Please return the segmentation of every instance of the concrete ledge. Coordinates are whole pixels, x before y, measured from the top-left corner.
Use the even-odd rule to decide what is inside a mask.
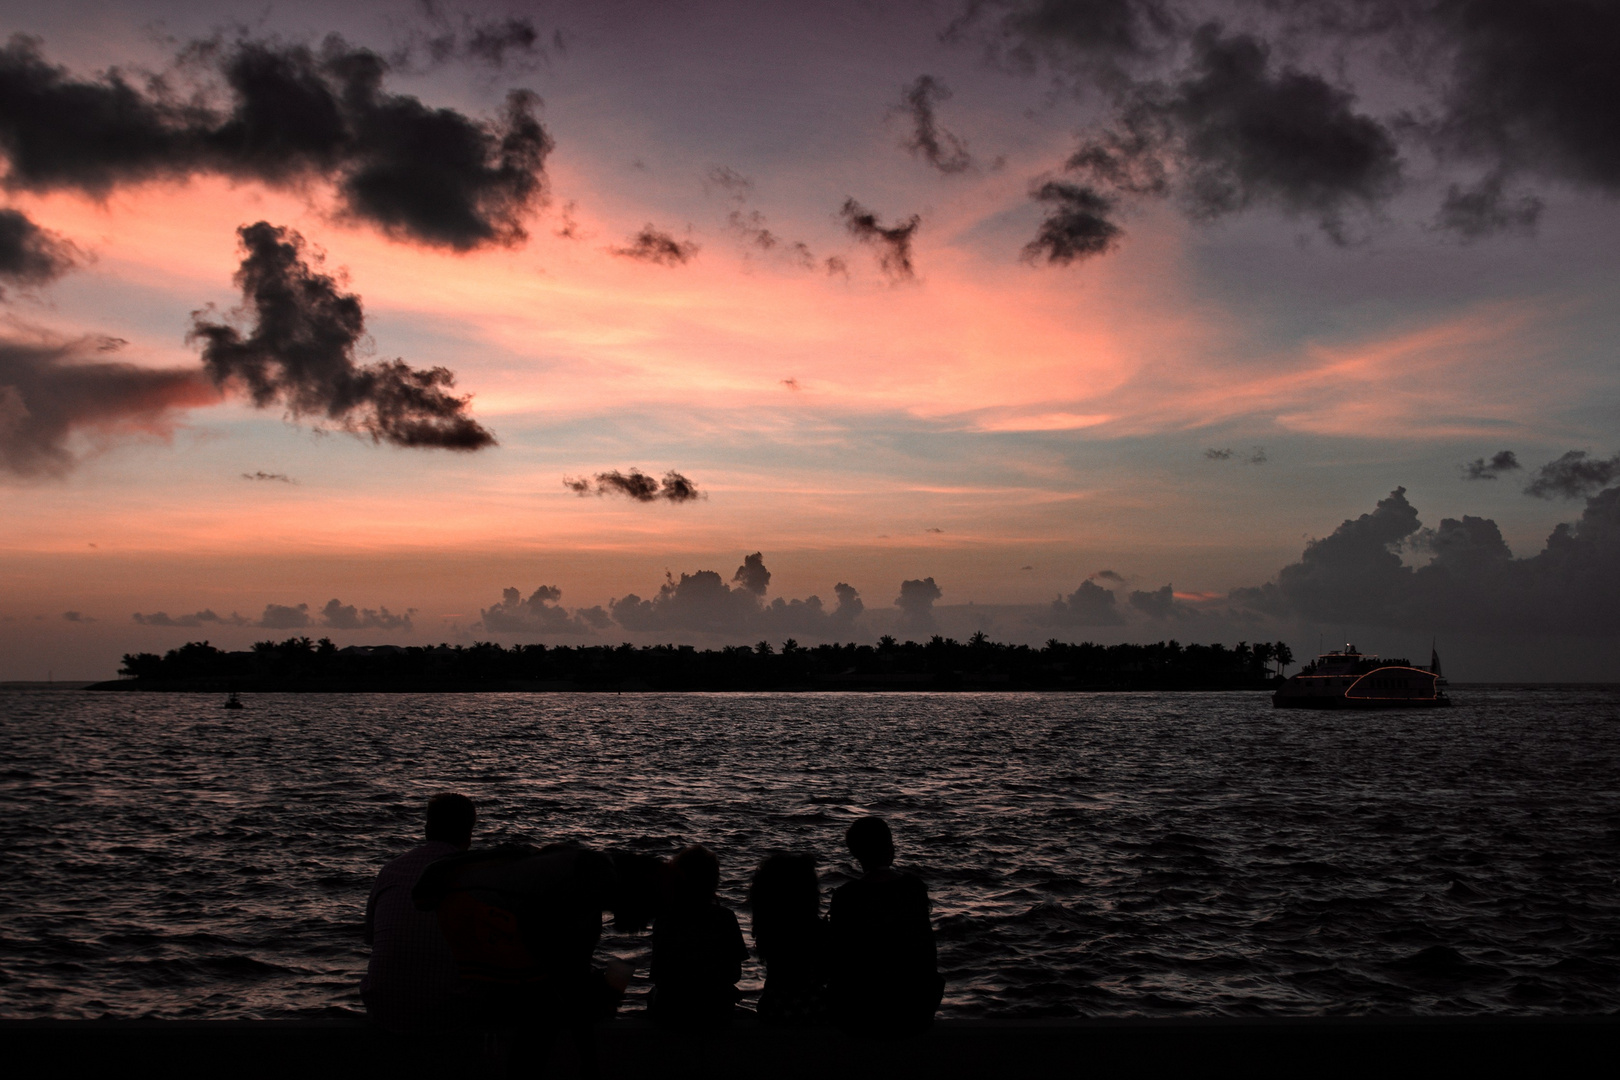
[[[1409,1018],[1020,1021],[943,1021],[925,1035],[882,1042],[853,1039],[831,1029],[783,1030],[744,1024],[716,1033],[671,1033],[627,1017],[597,1028],[598,1057],[604,1077],[701,1077],[758,1080],[826,1079],[850,1075],[939,1078],[1166,1075],[1373,1076],[1418,1069],[1437,1075],[1576,1075],[1620,1048],[1620,1017],[1583,1018]],[[567,1038],[548,1038],[540,1045],[518,1048],[506,1059],[473,1035],[417,1040],[394,1040],[356,1021],[0,1021],[0,1061],[17,1077],[106,1076],[154,1072],[164,1077],[250,1078],[391,1077],[579,1076],[580,1060]]]

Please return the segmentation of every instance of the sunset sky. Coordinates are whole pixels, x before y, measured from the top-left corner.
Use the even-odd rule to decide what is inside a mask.
[[[1250,3],[1022,0],[1004,3],[65,3],[4,3],[0,82],[0,679],[111,678],[125,652],[306,634],[348,644],[813,641],[983,629],[999,641],[1287,639],[1302,657],[1322,641],[1423,658],[1436,637],[1453,679],[1620,679],[1620,112],[1620,6],[1608,2]],[[835,615],[842,583],[865,610]]]

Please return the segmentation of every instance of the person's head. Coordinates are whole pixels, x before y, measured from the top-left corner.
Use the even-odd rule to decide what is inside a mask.
[[[464,849],[470,847],[472,831],[476,822],[476,810],[471,800],[463,794],[444,792],[431,797],[427,805],[425,834],[428,840],[450,843]]]
[[[750,886],[749,899],[756,942],[770,937],[780,928],[814,921],[820,913],[820,898],[815,856],[803,853],[776,853],[767,857],[756,871]]]
[[[705,903],[713,900],[719,884],[719,861],[714,853],[701,845],[691,845],[680,851],[670,863],[675,874],[676,893],[681,901],[687,903]]]
[[[858,820],[851,825],[844,836],[847,846],[864,871],[871,872],[889,867],[894,861],[894,845],[890,828],[881,817],[866,817]]]

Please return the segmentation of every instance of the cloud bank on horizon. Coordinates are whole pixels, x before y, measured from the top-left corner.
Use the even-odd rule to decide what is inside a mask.
[[[1578,520],[1556,526],[1540,553],[1515,558],[1494,520],[1468,515],[1424,527],[1404,488],[1396,488],[1370,512],[1344,521],[1326,537],[1308,541],[1300,558],[1263,585],[1232,590],[1226,597],[1183,597],[1170,585],[1130,592],[1123,607],[1116,591],[1096,581],[1123,582],[1114,571],[1102,571],[1044,607],[1024,607],[995,627],[1016,639],[1051,630],[1074,635],[1127,626],[1132,612],[1147,633],[1186,636],[1246,630],[1249,637],[1308,625],[1497,635],[1510,640],[1543,633],[1603,638],[1620,634],[1620,485],[1590,495]],[[933,577],[903,580],[889,612],[870,613],[854,587],[839,581],[830,610],[818,596],[767,599],[772,574],[756,551],[727,579],[712,569],[668,575],[656,594],[645,599],[633,591],[602,606],[564,608],[561,587],[541,584],[526,599],[517,587],[504,588],[501,601],[481,610],[475,630],[518,639],[591,637],[610,632],[707,640],[794,637],[812,642],[874,639],[881,631],[926,638],[938,631],[936,604],[945,594]],[[161,627],[250,626],[257,628],[410,631],[415,608],[394,616],[387,607],[361,610],[333,598],[314,616],[308,604],[268,604],[258,621],[203,610],[191,615],[135,614],[135,623]],[[1406,561],[1408,555],[1429,557],[1420,566]]]

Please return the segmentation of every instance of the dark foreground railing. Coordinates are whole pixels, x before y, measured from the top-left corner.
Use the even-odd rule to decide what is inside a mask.
[[[1461,1076],[1574,1076],[1613,1056],[1620,1033],[1620,1017],[1479,1019],[1396,1018],[1022,1021],[946,1021],[924,1035],[891,1041],[857,1040],[830,1030],[784,1030],[742,1025],[718,1033],[671,1033],[628,1018],[599,1026],[594,1041],[601,1076],[653,1080],[691,1076],[753,1080],[862,1076],[935,1078],[1184,1076],[1306,1077]],[[572,1041],[559,1037],[503,1057],[502,1048],[471,1035],[450,1039],[384,1037],[358,1021],[0,1021],[0,1065],[14,1077],[139,1076],[298,1080],[320,1077],[513,1077],[581,1075],[581,1062]]]

